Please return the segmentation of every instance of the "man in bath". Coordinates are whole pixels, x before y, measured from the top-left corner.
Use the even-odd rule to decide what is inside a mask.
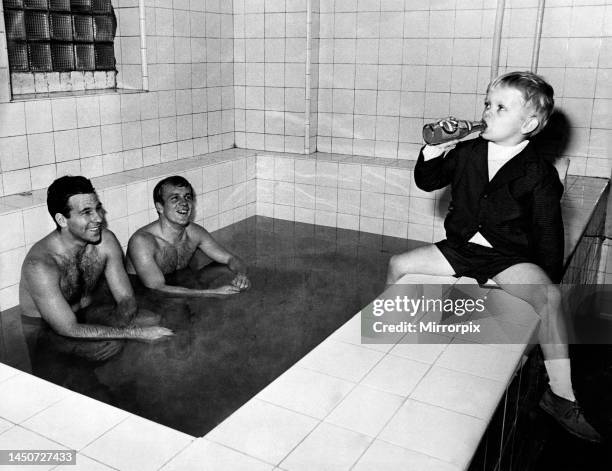
[[[129,241],[127,255],[127,269],[129,274],[137,274],[142,284],[148,288],[172,295],[187,296],[215,297],[236,294],[250,287],[245,263],[214,240],[208,231],[191,221],[194,203],[194,190],[185,178],[178,176],[172,176],[159,181],[153,190],[153,198],[159,219],[143,227],[134,233]],[[187,267],[196,255],[198,249],[205,255],[215,261],[226,265],[236,275],[230,284],[211,289],[195,289],[167,284],[166,277],[176,271]]]
[[[75,354],[90,360],[103,360],[117,353],[124,343],[119,339],[156,340],[173,334],[171,330],[155,325],[160,317],[146,311],[139,311],[123,263],[123,253],[115,235],[105,227],[104,210],[90,181],[83,176],[64,176],[54,181],[48,189],[47,204],[49,212],[56,224],[57,228],[33,246],[26,256],[22,266],[19,297],[22,313],[27,316],[40,317],[45,321],[45,337],[62,353]],[[117,306],[99,305],[94,299],[94,293],[99,286],[104,277]]]

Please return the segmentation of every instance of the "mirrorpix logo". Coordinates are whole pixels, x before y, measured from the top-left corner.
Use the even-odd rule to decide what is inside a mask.
[[[468,319],[470,315],[486,312],[485,302],[488,296],[477,293],[468,287],[453,290],[449,285],[394,285],[362,310],[362,343],[396,343],[398,334],[454,334],[458,335],[477,334],[481,332],[481,324]],[[418,342],[418,338],[412,340]]]

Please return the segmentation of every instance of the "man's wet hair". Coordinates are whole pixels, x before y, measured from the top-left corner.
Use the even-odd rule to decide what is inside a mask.
[[[540,76],[529,71],[516,71],[503,74],[494,79],[489,85],[486,92],[498,86],[508,87],[517,89],[522,95],[524,102],[524,106],[531,107],[539,122],[538,127],[529,135],[535,135],[545,127],[554,108],[554,92],[553,87],[549,84]]]
[[[158,182],[154,188],[153,195],[154,203],[164,204],[163,197],[163,190],[165,185],[180,187],[187,187],[191,192],[193,197],[195,197],[194,191],[192,186],[187,179],[183,177],[175,175],[163,179]]]
[[[82,176],[64,176],[57,179],[48,187],[47,194],[47,206],[49,212],[54,222],[56,213],[61,213],[64,217],[69,218],[71,209],[69,202],[70,196],[81,194],[95,194],[96,192],[90,180]],[[58,231],[61,227],[56,223]]]

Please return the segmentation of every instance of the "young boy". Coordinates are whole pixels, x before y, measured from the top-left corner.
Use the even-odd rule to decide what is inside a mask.
[[[570,433],[590,441],[600,442],[601,438],[586,420],[573,394],[566,331],[562,310],[560,289],[554,283],[560,282],[564,245],[560,201],[563,189],[556,171],[552,165],[539,157],[529,139],[544,128],[554,107],[553,88],[540,77],[530,72],[512,72],[497,77],[488,87],[482,119],[487,125],[479,138],[463,142],[454,141],[436,146],[424,146],[418,158],[414,172],[416,185],[423,190],[431,191],[451,185],[451,200],[445,222],[447,239],[392,257],[389,264],[387,283],[393,284],[406,273],[464,276],[472,277],[482,284],[490,277],[505,291],[530,303],[541,319],[538,339],[542,349],[550,385],[540,402],[540,407],[555,418]]]

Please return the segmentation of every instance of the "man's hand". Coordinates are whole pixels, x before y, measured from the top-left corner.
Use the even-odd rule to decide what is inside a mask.
[[[426,145],[423,149],[423,154],[425,162],[426,161],[440,156],[451,150],[456,146],[459,141],[458,138],[454,140],[450,141],[434,146],[430,145]]]
[[[244,291],[250,288],[251,284],[246,274],[239,274],[232,280],[232,284],[235,288],[236,286],[240,291]]]
[[[172,330],[163,327],[157,326],[152,326],[150,327],[146,327],[140,328],[140,334],[138,337],[139,340],[150,341],[154,341],[166,337],[175,335]]]

